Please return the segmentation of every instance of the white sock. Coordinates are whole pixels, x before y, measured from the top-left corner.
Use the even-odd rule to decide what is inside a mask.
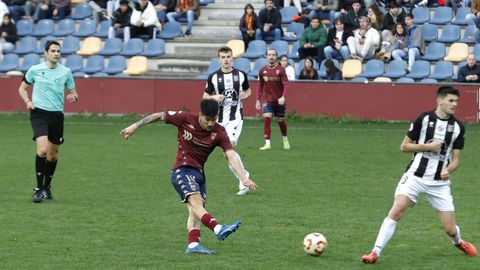
[[[197,246],[198,245],[200,244],[197,242],[193,242],[189,244],[188,243],[188,248],[193,248]]]
[[[459,245],[461,241],[461,237],[460,230],[459,226],[456,225],[456,230],[457,232],[455,236],[454,237],[450,237],[450,240],[451,238],[453,244],[455,245]]]
[[[218,224],[214,227],[214,233],[217,234],[220,232],[222,225]]]
[[[231,171],[237,179],[239,182],[239,187],[240,189],[244,189],[245,187],[242,183],[240,178],[239,176],[231,165],[228,162],[228,166]],[[238,159],[241,166],[241,168],[247,176],[247,177],[249,176],[249,172],[245,170],[243,163],[239,154],[237,153],[235,153]]]
[[[283,141],[288,141],[288,137],[287,136],[283,136]]]
[[[270,145],[270,139],[266,139],[265,142],[266,145]]]
[[[379,257],[383,249],[389,241],[393,235],[395,231],[397,223],[395,220],[391,219],[388,217],[386,217],[383,222],[380,229],[373,249]]]

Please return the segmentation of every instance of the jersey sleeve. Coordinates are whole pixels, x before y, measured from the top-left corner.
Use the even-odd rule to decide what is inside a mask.
[[[70,69],[68,69],[67,74],[67,79],[65,85],[68,90],[72,90],[75,89],[75,84],[72,73]]]
[[[233,149],[233,147],[226,132],[223,126],[217,137],[217,146],[219,146],[225,152]]]
[[[453,144],[453,149],[463,149],[464,145],[465,129],[463,125],[461,124],[459,124],[460,128],[460,132]]]
[[[407,136],[414,141],[418,141],[422,127],[422,122],[425,116],[425,114],[421,114],[416,120],[412,122],[411,123],[407,133]]]
[[[176,126],[178,126],[185,121],[186,114],[180,111],[181,112],[173,111],[166,111],[164,114],[164,122],[168,124],[172,124]]]
[[[31,70],[33,69],[29,69],[25,75],[24,76],[23,81],[30,85],[34,84],[35,83],[34,76],[34,71]]]
[[[244,78],[243,82],[241,88],[242,86],[242,90],[246,90],[250,88],[248,80],[248,77],[246,73],[242,71],[240,71]]]
[[[215,88],[212,82],[213,73],[211,74],[210,74],[207,80],[207,82],[205,88],[205,92],[211,95],[215,94]]]

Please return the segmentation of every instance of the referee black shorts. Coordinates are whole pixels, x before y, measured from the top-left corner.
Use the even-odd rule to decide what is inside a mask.
[[[64,125],[64,116],[63,112],[59,111],[48,111],[37,108],[31,111],[30,118],[33,131],[33,140],[41,136],[48,136],[48,140],[52,143],[58,145],[62,144],[64,141],[63,135]]]

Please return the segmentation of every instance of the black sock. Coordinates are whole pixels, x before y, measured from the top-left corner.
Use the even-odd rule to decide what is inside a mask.
[[[52,162],[48,160],[46,160],[45,175],[45,179],[44,186],[45,188],[50,186],[53,176],[54,175],[57,163],[57,161],[54,161]]]
[[[37,188],[41,189],[43,186],[43,182],[45,173],[46,157],[41,157],[37,155],[36,156],[35,162],[36,168],[36,174],[37,184]]]

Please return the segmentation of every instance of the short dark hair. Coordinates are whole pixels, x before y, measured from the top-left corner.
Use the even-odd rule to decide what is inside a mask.
[[[50,50],[51,45],[56,45],[60,47],[60,43],[58,41],[54,40],[50,40],[46,42],[45,47],[45,52],[48,52],[49,48]]]
[[[459,91],[451,86],[442,86],[438,88],[437,93],[437,97],[445,97],[449,94],[451,94],[459,97],[460,95]]]
[[[411,13],[407,13],[405,16],[406,19],[408,17],[413,20],[414,19],[414,15]]]
[[[213,99],[203,99],[200,105],[201,113],[208,118],[215,118],[219,113],[219,105],[217,101]]]
[[[220,53],[229,53],[233,54],[232,49],[229,47],[225,45],[226,46],[222,46],[218,49],[217,54],[219,57]]]
[[[129,1],[127,0],[122,0],[118,3],[121,5],[127,5],[128,6],[129,5]]]

